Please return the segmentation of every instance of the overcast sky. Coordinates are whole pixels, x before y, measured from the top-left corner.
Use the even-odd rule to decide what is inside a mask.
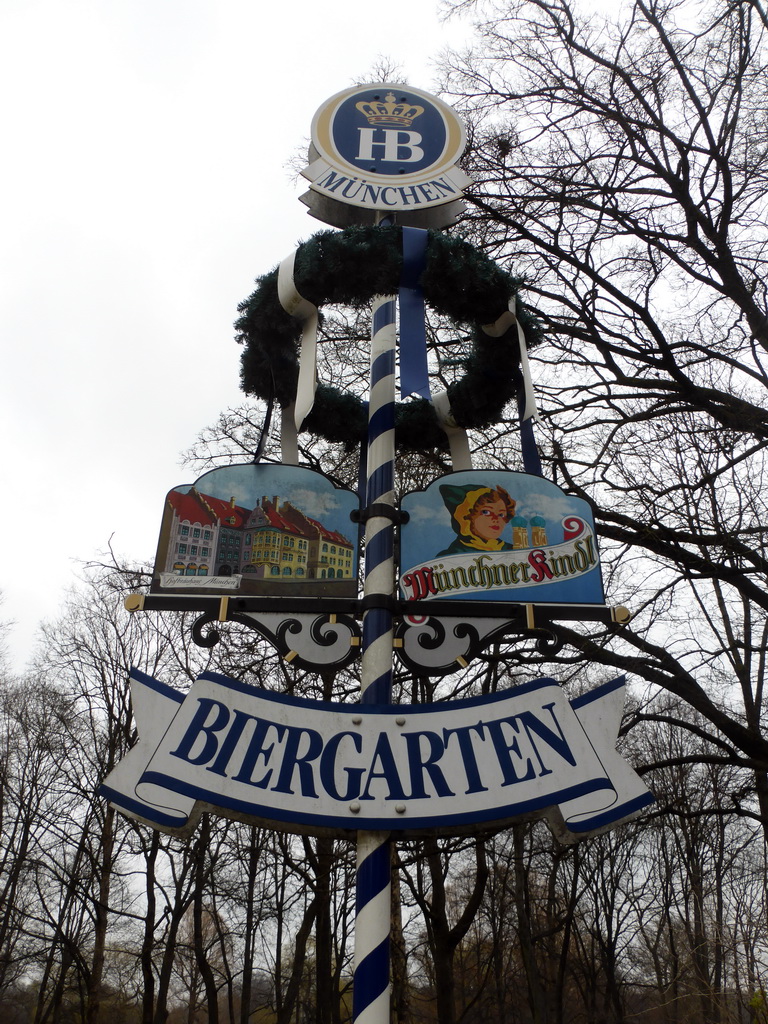
[[[239,349],[233,339],[237,304],[252,291],[254,281],[322,225],[309,217],[297,198],[304,189],[285,166],[305,145],[314,112],[325,99],[359,80],[371,80],[371,70],[382,57],[400,66],[411,85],[435,91],[434,57],[448,44],[460,45],[470,31],[464,25],[441,25],[434,0],[411,0],[404,11],[347,0],[324,3],[252,0],[3,0],[0,12],[0,69],[3,155],[0,165],[2,287],[0,291],[2,470],[0,589],[4,596],[0,618],[16,621],[11,636],[12,666],[24,668],[38,621],[55,617],[82,561],[96,557],[111,542],[117,555],[146,560],[154,556],[164,495],[174,485],[192,482],[178,456],[223,408],[239,403]]]

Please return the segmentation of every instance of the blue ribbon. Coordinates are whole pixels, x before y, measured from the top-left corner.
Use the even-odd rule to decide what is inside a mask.
[[[535,475],[540,477],[544,476],[538,451],[534,435],[533,419],[521,420],[520,429],[523,461],[525,470],[528,474]]]
[[[540,477],[544,476],[534,432],[534,417],[526,407],[526,390],[522,370],[518,367],[515,373],[515,379],[517,386],[517,401],[520,426],[521,444],[524,468],[526,473]]]
[[[403,263],[399,291],[400,325],[400,392],[403,399],[413,393],[429,400],[430,394],[426,345],[424,296],[418,282],[425,269],[428,234],[426,230],[408,227],[402,227]]]

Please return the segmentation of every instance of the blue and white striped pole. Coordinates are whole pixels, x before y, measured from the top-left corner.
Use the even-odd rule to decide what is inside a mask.
[[[354,1024],[390,1024],[389,952],[391,907],[391,864],[388,832],[357,832],[357,878],[353,1004]],[[394,527],[392,518],[385,515],[372,515],[365,523],[365,563],[363,635],[361,674],[361,702],[368,704],[389,703],[391,699],[393,634],[392,614],[387,605],[392,597],[394,586]],[[373,300],[366,506],[385,505],[394,511],[394,460],[395,456],[394,415],[395,406],[396,296],[378,296]],[[378,607],[376,597],[384,598]]]

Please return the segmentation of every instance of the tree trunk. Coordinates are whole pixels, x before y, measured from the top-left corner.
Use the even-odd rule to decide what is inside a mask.
[[[395,863],[392,872],[392,893],[390,939],[392,986],[392,1018],[396,1024],[407,1024],[410,1018],[409,993],[405,941],[402,928],[401,893],[401,885],[400,874]],[[395,851],[395,844],[391,843],[392,850]]]
[[[316,900],[314,898],[305,911],[303,919],[297,933],[290,978],[285,989],[283,1001],[276,1015],[275,1024],[292,1024],[292,1018],[300,993],[300,988],[305,965],[305,960],[307,943],[313,927],[317,910]]]
[[[257,828],[253,825],[250,829],[250,842],[249,846],[245,928],[243,962],[243,976],[241,994],[240,1017],[240,1024],[248,1024],[251,1011],[252,984],[254,960],[254,923],[255,919],[254,904],[254,893],[259,858],[256,845]]]
[[[109,906],[109,901],[115,833],[115,809],[108,803],[105,813],[101,833],[99,864],[98,897],[94,911],[94,948],[88,982],[85,1024],[98,1024],[101,1011],[101,1000]]]
[[[513,829],[514,859],[514,893],[518,930],[518,938],[521,957],[526,979],[532,1024],[548,1024],[547,1005],[541,977],[535,956],[533,929],[528,907],[528,874],[525,864],[525,852],[524,848],[526,825],[514,824]]]
[[[155,976],[153,968],[154,940],[156,909],[155,872],[160,840],[159,833],[153,830],[151,833],[150,844],[145,856],[145,885],[146,909],[141,950],[141,968],[143,984],[142,999],[142,1024],[153,1024],[155,987]]]
[[[316,888],[317,916],[315,930],[315,986],[316,1018],[317,1024],[331,1024],[333,1017],[333,1003],[339,994],[332,991],[332,945],[330,876],[331,878],[333,841],[327,838],[317,838],[316,843]]]
[[[205,861],[210,838],[210,822],[209,813],[202,814],[199,836],[195,849],[195,879],[193,903],[193,928],[195,961],[204,984],[207,1006],[207,1024],[219,1024],[218,993],[214,977],[207,954],[203,924],[204,897],[206,881]]]

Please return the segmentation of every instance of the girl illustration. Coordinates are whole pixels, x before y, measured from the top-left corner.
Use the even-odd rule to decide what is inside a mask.
[[[451,515],[451,525],[457,536],[447,549],[439,552],[438,556],[477,552],[512,551],[514,546],[501,538],[504,529],[515,514],[516,503],[505,489],[499,486],[494,488],[475,484],[461,486],[455,485],[441,485],[440,492],[444,503]]]

